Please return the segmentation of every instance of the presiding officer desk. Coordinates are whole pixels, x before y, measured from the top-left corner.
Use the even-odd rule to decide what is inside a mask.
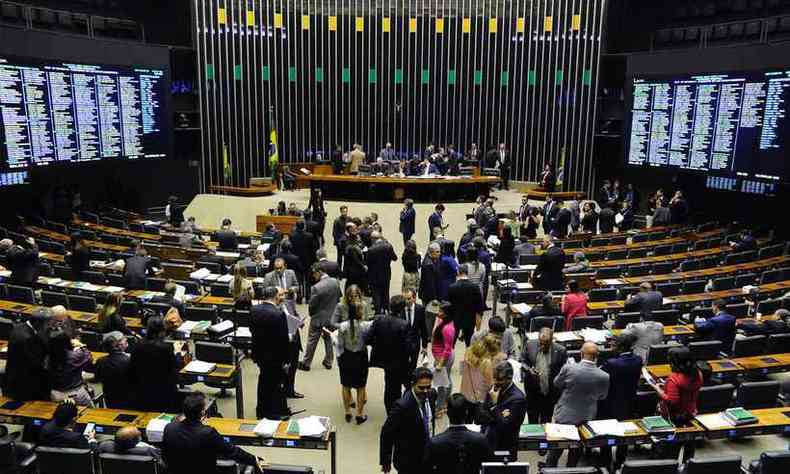
[[[326,433],[320,438],[302,437],[287,433],[288,421],[280,422],[278,429],[271,438],[259,436],[253,431],[258,421],[253,419],[211,417],[206,419],[205,424],[214,428],[228,441],[241,446],[254,446],[282,448],[328,450],[330,454],[330,472],[334,474],[336,470],[336,460],[337,440],[335,431],[330,422]],[[78,407],[77,430],[81,430],[89,423],[94,423],[97,434],[112,434],[121,427],[133,425],[139,429],[144,437],[147,424],[162,413],[157,412],[145,412],[121,409]],[[0,396],[0,423],[23,425],[33,424],[39,426],[52,419],[57,403],[46,401],[29,401],[14,409],[3,408],[11,399]]]

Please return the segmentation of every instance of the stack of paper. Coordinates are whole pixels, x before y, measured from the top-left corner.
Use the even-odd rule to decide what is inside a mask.
[[[186,321],[182,323],[182,324],[177,330],[177,332],[181,333],[189,337],[189,336],[193,330],[197,327],[198,323],[197,321]]]
[[[555,332],[554,337],[555,341],[560,342],[567,342],[577,340],[580,338],[572,331],[566,331],[564,332]]]
[[[493,262],[492,264],[491,262],[491,268],[492,272],[497,272],[502,271],[504,270],[506,266],[502,263],[497,262]]]
[[[184,369],[186,372],[200,374],[206,374],[210,373],[216,369],[216,364],[212,363],[194,360],[187,364]]]
[[[531,310],[532,308],[533,307],[525,303],[511,303],[510,306],[511,310],[516,313],[526,316]]]
[[[146,433],[147,441],[154,443],[158,443],[162,441],[163,433],[166,426],[171,422],[175,420],[176,416],[175,415],[161,414],[159,416],[149,421],[146,427]]]
[[[201,268],[191,273],[190,274],[190,278],[193,279],[201,280],[205,278],[212,273],[206,268]]]
[[[271,438],[276,432],[279,426],[280,422],[279,420],[270,420],[264,418],[258,422],[254,429],[254,433],[259,436]]]
[[[102,293],[103,292],[111,293],[122,292],[126,290],[122,287],[114,286],[106,286],[101,289]]]
[[[735,427],[734,423],[729,420],[722,415],[722,413],[714,413],[710,414],[696,415],[696,420],[706,428],[710,430],[717,429]]]
[[[608,435],[615,436],[624,436],[625,433],[624,428],[616,419],[608,419],[604,420],[595,420],[587,422],[587,425],[594,436],[604,436]]]
[[[522,384],[521,375],[521,370],[522,364],[514,359],[508,359],[508,363],[509,362],[513,370],[513,382],[517,384]]]
[[[224,283],[228,283],[232,281],[233,279],[233,275],[229,274],[224,275],[220,276],[217,279],[218,282]]]
[[[542,424],[524,424],[520,426],[519,438],[533,438],[542,439],[546,437],[546,433]]]
[[[250,338],[252,337],[251,332],[249,327],[239,327],[234,334],[235,339],[236,338]]]
[[[545,426],[546,435],[550,438],[554,438],[578,441],[580,440],[580,438],[577,427],[573,425],[556,424],[552,423],[547,423]]]
[[[7,278],[11,276],[11,271],[9,270],[4,270],[0,271],[0,277],[2,277]]]
[[[531,283],[527,282],[518,282],[520,283],[516,283],[516,288],[519,290],[523,290],[532,289],[533,287]]]
[[[514,286],[518,285],[516,281],[512,279],[503,279],[498,281],[499,285],[499,286],[504,288],[505,287]]]
[[[585,328],[579,331],[582,338],[587,342],[592,342],[598,344],[604,344],[610,334],[608,330],[601,330],[590,328]]]
[[[479,433],[480,431],[481,433],[481,425],[473,424],[466,424],[465,426],[468,430]]]
[[[300,437],[322,437],[327,430],[327,428],[322,421],[322,417],[314,416],[310,416],[298,420],[298,432]]]

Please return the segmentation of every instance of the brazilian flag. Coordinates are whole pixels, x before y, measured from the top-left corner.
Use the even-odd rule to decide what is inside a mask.
[[[226,184],[232,180],[232,172],[230,164],[229,152],[228,149],[227,144],[223,143],[223,173]]]
[[[279,161],[278,147],[277,138],[277,133],[275,129],[272,129],[270,135],[270,143],[269,156],[268,160],[271,176],[274,180],[276,177],[276,171],[278,167]]]

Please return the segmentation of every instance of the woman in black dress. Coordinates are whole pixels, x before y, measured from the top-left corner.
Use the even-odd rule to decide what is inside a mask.
[[[362,424],[368,419],[364,413],[364,407],[367,399],[366,390],[368,375],[368,353],[365,341],[367,333],[372,325],[371,321],[360,322],[363,311],[361,305],[352,303],[349,307],[348,315],[349,319],[338,324],[337,344],[338,362],[342,391],[346,422],[350,422],[352,417],[351,406],[352,399],[351,392],[352,388],[356,390],[356,424]]]
[[[405,248],[401,260],[403,266],[402,291],[409,289],[413,289],[416,291],[419,287],[419,270],[422,260],[417,250],[416,243],[412,240],[408,240],[405,244]]]
[[[514,262],[514,256],[515,240],[512,234],[512,231],[510,227],[503,227],[503,233],[497,253],[494,260],[496,262],[502,263],[508,266],[512,266]]]
[[[598,213],[596,212],[594,203],[590,201],[586,201],[583,206],[583,215],[581,223],[584,232],[588,232],[593,234],[597,234],[598,220]]]

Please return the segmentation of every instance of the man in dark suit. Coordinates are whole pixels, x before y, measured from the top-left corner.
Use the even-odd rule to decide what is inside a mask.
[[[638,311],[642,313],[642,319],[649,319],[653,311],[660,310],[663,304],[663,297],[661,293],[653,289],[652,283],[648,282],[644,282],[640,284],[640,290],[637,294],[631,295],[627,298],[624,304],[625,311]]]
[[[728,354],[732,351],[736,330],[736,318],[726,312],[727,306],[726,300],[718,299],[712,303],[713,317],[706,320],[705,318],[698,318],[694,322],[695,329],[698,334],[710,340],[717,340],[722,342],[724,352]]]
[[[306,230],[306,222],[301,219],[296,222],[290,238],[294,253],[298,258],[302,269],[300,282],[302,290],[300,294],[306,299],[310,297],[310,281],[311,277],[309,269],[310,269],[315,260],[315,253],[318,248],[318,242],[314,235]]]
[[[275,264],[278,259],[282,259],[288,269],[293,271],[295,274],[298,282],[300,282],[303,271],[307,271],[302,267],[301,260],[293,252],[293,246],[290,240],[284,240],[280,246],[280,251],[274,257],[270,259],[270,265],[269,272],[273,271],[275,268]],[[297,284],[299,288],[301,293],[301,287]]]
[[[181,317],[183,318],[185,314],[185,306],[183,302],[178,300],[175,296],[178,288],[177,284],[169,280],[164,286],[164,294],[159,295],[159,294],[153,296],[150,300],[150,302],[167,304],[177,309]]]
[[[554,199],[548,196],[544,204],[542,212],[543,218],[542,226],[546,235],[550,235],[554,228],[554,224],[556,220],[557,214],[559,211],[559,207]]]
[[[400,216],[399,231],[402,235],[404,244],[411,239],[415,232],[416,211],[413,206],[413,199],[406,199],[404,202],[404,207],[401,211]]]
[[[369,366],[384,369],[384,396],[385,408],[388,413],[397,399],[401,396],[403,387],[408,386],[409,381],[410,353],[409,348],[413,348],[415,344],[411,337],[408,325],[401,317],[406,302],[401,295],[394,295],[390,302],[390,316],[380,315],[375,318],[368,333],[366,343],[372,347]]]
[[[50,400],[49,374],[46,367],[47,349],[45,341],[45,327],[51,313],[48,308],[37,308],[27,321],[15,324],[9,336],[5,376],[3,380],[3,395],[17,401]]]
[[[124,274],[124,285],[126,289],[131,289],[144,290],[146,287],[146,277],[154,275],[154,264],[152,259],[148,257],[146,249],[141,245],[137,245],[135,252],[135,256],[129,258],[125,261]]]
[[[377,314],[385,311],[388,305],[389,299],[389,293],[391,278],[391,263],[398,260],[398,258],[391,244],[383,238],[377,230],[371,233],[372,244],[368,249],[367,254],[368,280],[372,295],[374,309]]]
[[[430,215],[428,221],[428,229],[429,231],[428,236],[430,240],[434,234],[434,229],[438,227],[443,231],[444,231],[446,227],[443,223],[443,215],[442,215],[445,210],[445,206],[441,203],[435,205],[435,212]]]
[[[504,143],[500,143],[498,147],[497,152],[495,167],[499,169],[502,182],[502,189],[509,190],[510,160],[510,153],[506,148]]]
[[[683,194],[683,192],[678,190],[670,201],[669,206],[671,217],[671,224],[682,224],[686,222],[689,212],[689,205]]]
[[[439,261],[441,250],[438,243],[432,242],[428,247],[428,254],[425,256],[421,265],[421,273],[418,294],[423,305],[425,305],[438,298],[439,272]]]
[[[451,395],[447,403],[447,413],[450,425],[444,433],[435,436],[428,441],[425,451],[424,466],[424,472],[433,473],[476,474],[480,472],[482,462],[493,459],[493,452],[485,436],[480,433],[470,431],[465,425],[470,405],[464,395],[457,393]]]
[[[752,250],[757,250],[757,242],[751,231],[747,229],[742,231],[737,241],[729,242],[729,244],[732,248],[733,252],[740,252]]]
[[[369,294],[369,289],[367,275],[367,268],[363,246],[356,224],[350,223],[348,226],[348,234],[346,242],[345,255],[344,273],[346,280],[345,285],[345,289],[352,285],[357,285],[365,295]]]
[[[337,251],[337,262],[341,269],[343,268],[344,249],[341,243],[346,233],[346,225],[349,221],[348,212],[348,207],[344,205],[340,207],[340,215],[334,220],[332,229],[333,241]]]
[[[95,431],[85,434],[74,431],[78,410],[73,400],[68,399],[58,404],[56,408],[52,420],[46,423],[42,428],[39,434],[38,443],[41,446],[58,448],[91,449],[96,446]]]
[[[565,253],[560,247],[556,245],[552,239],[548,239],[544,241],[545,250],[539,257],[538,263],[532,275],[533,283],[537,289],[548,290],[559,290],[563,289],[564,277],[563,269],[565,264]]]
[[[402,315],[407,324],[409,333],[409,340],[413,343],[410,352],[410,362],[408,372],[412,374],[416,367],[421,354],[426,354],[430,335],[425,320],[425,307],[416,302],[416,291],[412,288],[406,288],[402,294],[405,304]]]
[[[329,277],[334,278],[339,281],[342,277],[339,263],[328,260],[326,252],[322,247],[316,252],[316,256],[317,262],[323,272],[329,276]]]
[[[118,331],[113,331],[104,335],[102,343],[109,351],[108,355],[98,360],[95,365],[95,380],[102,383],[104,397],[107,408],[127,408],[131,390],[129,379],[130,356],[126,351],[128,347],[128,342],[124,334]]]
[[[219,244],[218,247],[221,250],[232,251],[236,251],[238,247],[238,237],[236,232],[231,227],[232,223],[230,219],[226,218],[222,222],[220,230],[216,231],[215,237]]]
[[[255,472],[260,473],[264,465],[263,460],[243,450],[232,444],[220,435],[215,428],[204,425],[202,421],[206,415],[206,403],[205,396],[200,392],[193,392],[186,397],[183,404],[184,420],[172,422],[165,427],[162,440],[162,454],[170,474],[193,474],[199,472],[214,472],[216,464],[218,459],[235,460],[238,464],[254,466]]]
[[[263,302],[251,308],[250,330],[252,335],[252,358],[259,367],[258,388],[258,403],[256,409],[257,418],[281,419],[290,416],[290,411],[287,406],[284,385],[288,362],[290,358],[290,349],[289,334],[286,316],[280,307],[285,299],[285,289],[269,286],[263,290]]]
[[[494,369],[493,377],[494,381],[491,391],[487,394],[480,413],[483,432],[488,440],[489,444],[494,451],[506,450],[511,453],[510,459],[517,459],[519,431],[526,415],[527,403],[524,394],[513,382],[513,369],[509,361],[502,361]]]
[[[142,441],[142,437],[139,429],[134,426],[124,426],[117,431],[113,440],[107,440],[100,443],[97,447],[97,452],[100,454],[105,453],[123,455],[147,456],[153,458],[156,462],[160,471],[166,473],[166,467],[162,459],[160,449]]]
[[[602,208],[599,214],[599,229],[602,234],[612,233],[614,231],[615,219],[615,212],[609,207],[602,207]]]
[[[568,234],[568,228],[571,222],[572,215],[571,211],[567,208],[562,200],[556,200],[556,208],[557,208],[552,227],[551,234],[553,237],[560,238],[565,238]]]
[[[394,402],[380,433],[380,464],[384,473],[390,473],[393,464],[400,474],[420,474],[424,473],[422,464],[426,446],[435,429],[435,411],[436,393],[432,388],[433,373],[428,369],[421,367],[416,369],[413,375],[413,383],[412,388],[404,393],[398,400]]]
[[[458,270],[456,282],[452,283],[449,287],[448,292],[448,300],[450,304],[450,310],[456,329],[461,335],[467,347],[471,345],[471,339],[477,325],[478,326],[485,308],[479,286],[468,279],[468,265],[464,263],[458,266]]]
[[[129,380],[132,390],[128,400],[131,408],[143,411],[149,411],[170,412],[177,409],[180,404],[180,394],[177,387],[178,383],[178,371],[182,368],[183,360],[179,360],[175,355],[173,343],[165,340],[166,333],[163,318],[159,317],[151,317],[147,322],[145,339],[136,343],[131,350],[129,368]]]
[[[9,245],[11,240],[4,240],[5,254],[9,270],[12,272],[8,282],[13,284],[25,286],[32,286],[37,280],[39,273],[39,257],[38,248],[33,238],[29,237],[18,245]]]
[[[553,341],[553,332],[551,328],[544,327],[540,331],[538,340],[528,340],[523,349],[521,357],[522,361],[522,378],[524,382],[525,392],[529,401],[527,408],[528,419],[530,424],[550,423],[556,402],[561,394],[554,386],[554,379],[567,361],[567,353],[565,347]]]
[[[598,403],[597,419],[614,419],[623,420],[631,418],[633,405],[642,370],[642,359],[630,351],[637,337],[628,333],[619,335],[615,342],[615,350],[617,357],[610,358],[602,364],[601,370],[609,374],[609,389],[606,398]],[[604,459],[604,466],[611,472],[615,472],[620,469],[626,458],[628,450],[627,445],[617,446],[616,458],[612,467],[612,447],[603,447],[602,452]]]

